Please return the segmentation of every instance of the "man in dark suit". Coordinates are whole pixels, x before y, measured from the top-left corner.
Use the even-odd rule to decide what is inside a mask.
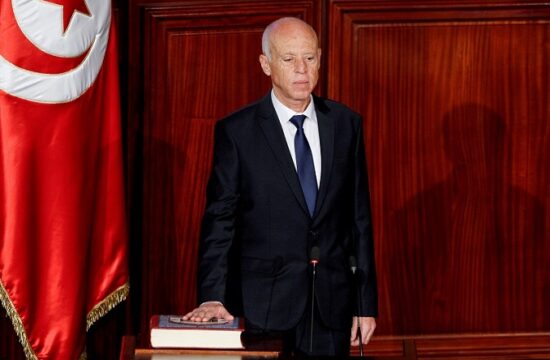
[[[269,25],[264,32],[260,60],[264,73],[271,77],[273,89],[267,96],[220,121],[216,125],[213,167],[207,191],[207,203],[202,228],[199,271],[199,298],[202,304],[183,318],[195,321],[207,321],[213,317],[233,319],[225,305],[232,303],[226,295],[239,293],[248,330],[260,333],[283,333],[286,348],[300,353],[314,355],[346,355],[350,345],[358,345],[360,335],[364,344],[368,342],[376,326],[377,298],[372,229],[361,116],[341,104],[311,95],[318,79],[321,53],[315,31],[307,24],[297,18],[282,18]],[[313,324],[314,343],[310,340],[311,328],[312,267],[310,260],[313,248],[317,259]],[[236,263],[240,285],[238,290],[229,287],[230,263]],[[357,270],[355,279],[350,269],[350,257],[354,258]]]

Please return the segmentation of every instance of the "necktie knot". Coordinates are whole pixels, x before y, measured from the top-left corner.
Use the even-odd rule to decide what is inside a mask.
[[[304,115],[295,115],[291,117],[290,122],[294,125],[299,129],[301,129],[303,128],[303,124],[306,118],[306,116]]]

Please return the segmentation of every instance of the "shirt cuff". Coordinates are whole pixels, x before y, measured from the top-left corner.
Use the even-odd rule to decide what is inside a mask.
[[[201,307],[204,305],[209,304],[218,304],[223,306],[223,303],[219,301],[206,301],[202,303],[198,306]]]

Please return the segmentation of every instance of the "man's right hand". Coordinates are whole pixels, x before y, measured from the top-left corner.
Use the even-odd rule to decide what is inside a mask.
[[[190,312],[183,316],[183,320],[188,320],[198,322],[205,322],[210,320],[214,318],[223,319],[230,321],[234,319],[233,315],[230,314],[221,303],[217,302],[208,302],[202,304]]]

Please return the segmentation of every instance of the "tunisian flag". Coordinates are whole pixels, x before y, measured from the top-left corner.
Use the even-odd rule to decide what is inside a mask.
[[[109,0],[0,0],[0,298],[29,359],[77,359],[85,352],[85,333],[94,322],[126,297],[128,292],[127,239],[125,223],[118,76],[115,34],[111,18],[111,5]]]

